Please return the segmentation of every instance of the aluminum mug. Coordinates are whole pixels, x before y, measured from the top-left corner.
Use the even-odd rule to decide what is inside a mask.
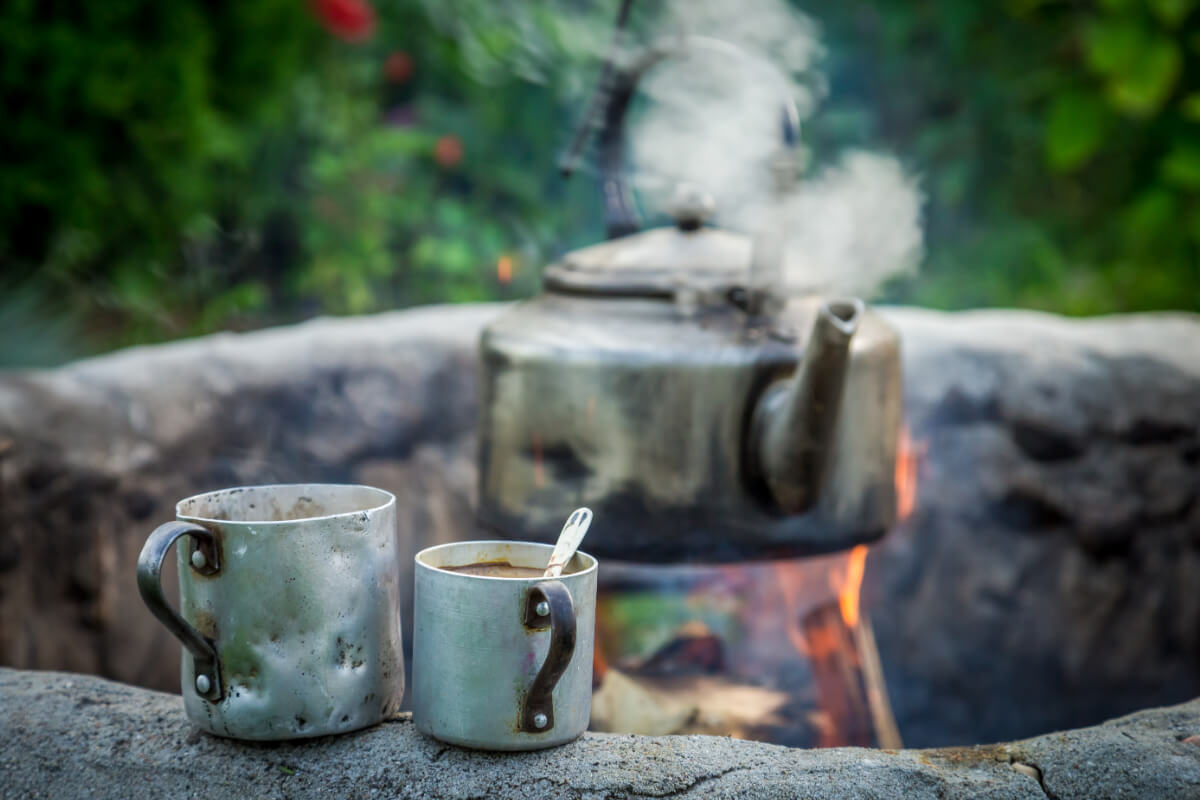
[[[164,524],[150,534],[137,563],[138,586],[145,604],[183,645],[182,690],[186,713],[201,729],[220,736],[254,740],[292,739],[346,732],[376,723],[396,713],[405,687],[399,604],[399,567],[393,494],[375,488],[351,485],[298,484],[235,488],[188,497],[176,505],[177,521]],[[173,542],[186,535],[187,545],[178,547],[180,610],[175,612],[164,599],[160,576],[163,562]]]
[[[484,541],[445,544],[423,550],[415,556],[415,580],[412,683],[413,719],[420,732],[448,743],[485,750],[534,750],[562,744],[579,737],[589,724],[597,565],[595,558],[578,551],[568,563],[561,578],[523,577],[492,577],[448,571],[444,568],[499,561],[540,571],[545,568],[554,547],[539,543]]]

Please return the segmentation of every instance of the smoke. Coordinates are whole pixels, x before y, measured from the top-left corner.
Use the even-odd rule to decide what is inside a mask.
[[[802,121],[815,113],[828,89],[817,65],[824,54],[815,23],[782,0],[668,0],[650,30],[649,42],[682,41],[679,37],[708,37],[649,70],[639,87],[645,108],[631,121],[632,180],[644,209],[658,213],[667,212],[671,195],[681,182],[691,183],[711,194],[717,204],[713,223],[752,235],[767,224],[781,224],[785,239],[785,281],[788,287],[869,294],[890,276],[915,270],[922,255],[921,198],[916,182],[893,157],[863,152],[844,153],[839,163],[806,174],[780,204],[774,205],[771,162],[780,150],[782,108],[790,96]],[[710,40],[731,43],[751,58],[734,55]]]

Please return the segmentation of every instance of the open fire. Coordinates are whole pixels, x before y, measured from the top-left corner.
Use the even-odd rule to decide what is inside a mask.
[[[598,602],[592,725],[597,730],[650,734],[716,734],[805,747],[857,746],[901,747],[902,741],[894,722],[871,622],[859,605],[869,547],[861,544],[845,552],[803,559],[708,566],[605,563]],[[901,434],[895,476],[898,520],[902,522],[915,508],[918,468],[924,451],[904,430]]]

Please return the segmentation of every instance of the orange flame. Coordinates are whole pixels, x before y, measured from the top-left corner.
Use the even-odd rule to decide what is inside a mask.
[[[860,591],[864,577],[868,546],[859,544],[848,551],[797,561],[778,563],[774,568],[788,615],[787,634],[793,647],[811,662],[814,685],[821,707],[819,717],[809,718],[819,731],[818,747],[868,743],[863,738],[871,722],[868,696],[863,688],[858,638],[869,626],[860,614]]]
[[[898,444],[897,457],[894,478],[895,491],[897,502],[897,522],[903,522],[915,509],[917,495],[919,466],[926,449],[924,443],[914,443],[909,430],[906,426],[901,429]]]
[[[510,283],[513,277],[514,260],[512,256],[504,255],[497,260],[496,268],[497,280],[502,284],[506,284]]]
[[[851,552],[848,559],[846,575],[839,593],[838,601],[843,620],[849,628],[853,628],[857,625],[859,617],[859,609],[860,591],[865,570],[865,565],[868,549],[866,545],[857,545]]]

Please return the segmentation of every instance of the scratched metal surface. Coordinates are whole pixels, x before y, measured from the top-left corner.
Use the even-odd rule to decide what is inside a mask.
[[[774,323],[795,340],[749,325],[743,314],[727,304],[690,317],[670,301],[557,295],[547,292],[510,309],[486,327],[480,337],[481,383],[479,518],[498,537],[553,542],[564,514],[582,504],[595,510],[597,522],[589,536],[589,550],[599,557],[651,562],[751,560],[832,552],[879,538],[895,520],[893,476],[902,409],[899,342],[895,329],[868,307],[848,347],[844,386],[822,456],[822,467],[806,489],[813,502],[804,513],[783,514],[763,481],[749,434],[751,418],[772,385],[791,386],[807,365],[821,362],[808,345],[822,297],[794,299]],[[802,425],[774,445],[799,450],[812,447]],[[819,398],[798,396],[799,405],[810,409]],[[785,473],[779,482],[799,481],[802,476]]]
[[[216,642],[225,694],[212,704],[194,692],[193,660],[185,654],[181,668],[184,703],[189,717],[209,733],[243,739],[280,739],[310,737],[356,730],[389,717],[398,709],[404,688],[394,497],[386,491],[362,486],[304,484],[224,490],[186,499],[177,505],[177,517],[204,525],[218,534],[222,568],[210,578],[198,574],[187,565],[187,548],[177,548],[181,580],[181,612],[186,620]]]
[[[416,556],[413,645],[413,715],[420,732],[457,745],[494,750],[533,750],[561,744],[577,737],[587,728],[590,713],[597,566],[594,557],[579,552],[572,558],[560,580],[571,593],[576,615],[576,646],[571,661],[553,691],[555,725],[547,732],[531,733],[518,730],[521,704],[547,654],[549,630],[527,631],[522,622],[526,594],[541,578],[492,578],[448,572],[437,568],[505,559],[515,566],[544,568],[554,548],[550,545],[514,542],[464,542],[429,548]]]

